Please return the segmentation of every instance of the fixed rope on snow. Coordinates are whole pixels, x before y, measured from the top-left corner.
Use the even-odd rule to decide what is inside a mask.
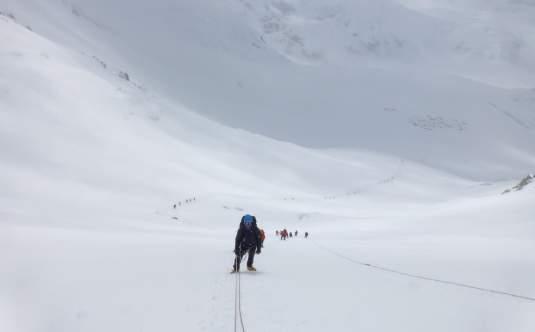
[[[242,332],[245,332],[245,329],[241,307],[241,273],[238,268],[238,270],[234,273],[236,275],[235,280],[235,300],[234,323],[234,332],[238,332],[238,328],[237,324],[238,320],[238,316],[239,316],[239,320]],[[238,262],[238,256],[236,256],[236,265]]]
[[[363,266],[385,272],[399,275],[411,278],[423,280],[458,287],[470,289],[502,296],[507,296],[532,302],[535,302],[535,297],[526,296],[498,290],[476,286],[464,283],[429,277],[397,270],[356,260],[317,243],[318,242],[313,242],[314,244],[333,255],[357,265]]]

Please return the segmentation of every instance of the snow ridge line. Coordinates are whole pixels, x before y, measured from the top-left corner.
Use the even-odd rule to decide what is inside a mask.
[[[411,278],[423,280],[458,287],[471,289],[503,296],[507,296],[532,302],[535,302],[535,297],[526,296],[493,289],[476,286],[459,282],[442,279],[434,278],[416,274],[401,271],[382,266],[372,264],[356,260],[324,246],[314,241],[310,241],[314,244],[333,255],[357,265],[359,265],[378,270]]]

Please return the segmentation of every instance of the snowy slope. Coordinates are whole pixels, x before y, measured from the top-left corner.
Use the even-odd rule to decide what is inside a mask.
[[[10,18],[2,17],[4,46],[2,66],[2,112],[3,183],[13,204],[33,204],[33,213],[42,215],[49,209],[53,215],[60,209],[75,213],[78,207],[67,208],[62,201],[74,191],[89,194],[80,200],[94,207],[100,201],[104,212],[117,200],[124,200],[126,194],[133,207],[150,195],[153,206],[167,205],[174,195],[189,197],[196,193],[237,194],[253,190],[260,195],[279,197],[302,195],[322,196],[348,192],[389,179],[407,167],[432,175],[432,179],[421,181],[422,188],[430,187],[432,180],[454,187],[466,182],[409,162],[368,152],[348,157],[342,154],[308,150],[291,144],[274,141],[249,133],[223,127],[204,119],[141,88],[134,82],[121,79],[113,69],[104,68],[90,55],[71,51],[42,38]],[[18,209],[12,207],[12,213],[17,214]],[[28,213],[25,206],[18,210]]]
[[[248,331],[479,331],[532,331],[534,327],[535,226],[532,204],[535,194],[533,186],[501,196],[533,167],[533,91],[510,91],[424,70],[408,77],[401,56],[374,58],[374,66],[348,64],[342,56],[336,66],[296,58],[295,50],[282,47],[276,34],[270,37],[263,52],[243,49],[259,28],[257,15],[287,10],[281,0],[266,8],[235,2],[150,2],[151,11],[140,2],[92,2],[0,0],[0,38],[0,254],[0,331],[212,331],[233,330],[235,277],[226,273],[231,266],[234,231],[241,214],[254,213],[269,234],[263,252],[257,259],[258,274],[242,274],[243,319]],[[365,104],[379,107],[381,112],[337,113],[333,110],[346,103],[353,86],[369,91]],[[294,105],[314,105],[317,97],[332,105],[332,109],[319,108],[305,120],[283,107],[278,115],[270,105],[283,105],[294,98]],[[169,30],[168,34],[182,42],[163,49],[161,32],[168,29],[163,12],[178,25],[177,12],[187,30]],[[276,240],[274,230],[284,227],[311,232],[311,239]],[[218,124],[195,113],[208,114],[213,106],[234,126],[247,128],[248,132]],[[361,11],[406,10],[389,2],[377,2],[369,7],[360,1]],[[258,135],[255,124],[272,136],[289,138],[289,143]],[[232,94],[235,75],[244,76],[239,93]],[[250,123],[240,123],[235,115],[250,110]],[[320,150],[297,146],[293,142],[332,147]],[[301,16],[316,9],[312,6],[298,9]],[[333,128],[318,125],[334,118]],[[395,270],[387,272],[358,262]],[[428,96],[416,98],[425,86]],[[450,281],[482,289],[451,285]],[[357,4],[339,2],[355,10]],[[481,102],[492,112],[477,108]],[[129,15],[116,15],[127,7]],[[400,105],[411,108],[410,117]],[[136,21],[140,28],[128,32]],[[355,72],[368,74],[365,81]],[[382,108],[383,96],[390,104]]]
[[[516,3],[504,4],[512,13],[485,18],[485,5],[477,2],[472,6],[457,4],[457,12],[435,15],[425,8],[440,2],[390,1],[283,1],[158,1],[65,1],[5,0],[7,10],[18,14],[21,20],[48,37],[112,62],[148,86],[156,87],[171,100],[177,100],[195,111],[225,124],[304,146],[326,148],[366,149],[407,159],[480,180],[504,179],[518,176],[519,168],[524,174],[534,168],[533,146],[535,119],[533,86],[534,54],[533,26]],[[465,17],[458,13],[466,8],[472,8]]]

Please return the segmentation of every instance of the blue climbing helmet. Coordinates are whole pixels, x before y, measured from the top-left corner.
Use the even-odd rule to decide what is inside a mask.
[[[242,219],[243,223],[246,228],[250,228],[253,224],[254,221],[254,217],[248,214],[245,214]]]

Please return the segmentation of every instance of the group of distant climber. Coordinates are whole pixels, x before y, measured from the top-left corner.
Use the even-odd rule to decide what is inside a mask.
[[[234,249],[235,256],[232,273],[239,272],[242,259],[247,255],[247,271],[256,271],[256,269],[253,265],[255,255],[260,254],[262,250],[264,241],[266,237],[264,230],[258,227],[256,217],[248,214],[246,214],[241,218],[238,231],[237,231],[235,240]],[[294,237],[297,238],[298,234],[297,230],[293,233],[284,229],[282,230],[277,230],[275,234],[283,240]],[[308,238],[309,233],[305,232],[303,237]]]
[[[185,199],[184,201],[180,201],[176,203],[173,204],[173,208],[176,209],[178,205],[178,207],[179,207],[183,205],[192,203],[196,201],[196,199],[194,196],[193,198]]]
[[[281,240],[286,240],[289,238],[295,237],[296,238],[298,237],[298,233],[297,229],[293,234],[292,232],[288,232],[287,229],[282,229],[284,230],[276,230],[276,232],[275,232],[277,237],[280,237]],[[304,235],[305,238],[308,238],[309,234],[308,232],[305,232]]]

